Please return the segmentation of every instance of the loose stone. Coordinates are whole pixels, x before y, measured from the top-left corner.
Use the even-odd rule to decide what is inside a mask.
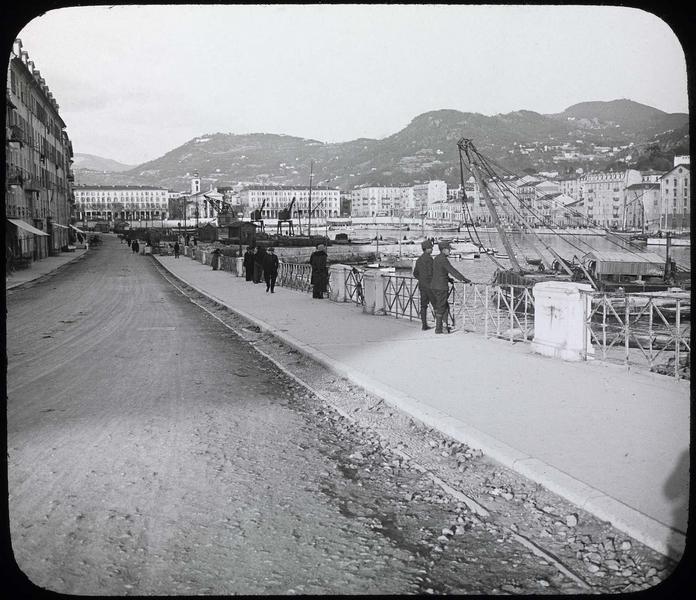
[[[570,514],[566,516],[565,521],[567,526],[570,527],[574,527],[578,524],[578,519],[576,515],[574,514]]]

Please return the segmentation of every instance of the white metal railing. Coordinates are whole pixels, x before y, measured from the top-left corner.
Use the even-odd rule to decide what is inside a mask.
[[[534,304],[531,290],[523,286],[498,286],[482,284],[465,284],[459,281],[450,284],[448,298],[450,306],[449,317],[449,326],[456,326],[481,333],[488,337],[496,337],[508,339],[512,341],[532,341],[534,329]],[[420,319],[420,292],[417,280],[411,276],[389,276],[384,288],[384,305],[385,313],[399,318]]]
[[[582,292],[590,295],[590,302],[585,303],[584,327],[588,334],[583,352],[585,360],[590,358],[589,343],[594,347],[594,358],[624,364],[628,366],[647,366],[651,371],[669,375],[678,378],[690,378],[690,292],[655,293],[617,294],[597,292]]]

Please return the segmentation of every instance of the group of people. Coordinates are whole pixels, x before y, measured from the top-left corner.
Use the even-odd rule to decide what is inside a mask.
[[[248,246],[243,258],[243,264],[246,280],[258,285],[263,279],[266,284],[266,292],[274,293],[274,289],[279,269],[279,260],[273,247],[265,248],[261,246]],[[321,299],[325,297],[329,277],[325,244],[319,243],[310,257],[309,262],[311,266],[311,282],[313,289],[313,298]]]
[[[259,284],[263,278],[266,284],[266,292],[274,293],[275,285],[279,269],[279,260],[273,247],[265,248],[261,246],[249,246],[246,251],[243,258],[243,263],[246,281],[250,281],[255,284]]]
[[[436,319],[435,334],[451,333],[451,328],[447,325],[449,309],[448,296],[451,276],[465,283],[472,283],[450,263],[448,257],[451,251],[450,242],[442,241],[438,243],[440,252],[434,259],[432,256],[433,242],[426,239],[421,245],[423,252],[414,265],[413,276],[418,280],[420,293],[420,313],[423,331],[431,329],[427,321],[428,304],[432,304]]]

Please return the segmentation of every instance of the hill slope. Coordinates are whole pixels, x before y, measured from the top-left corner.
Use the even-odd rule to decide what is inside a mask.
[[[198,170],[205,186],[209,183],[219,186],[245,181],[271,184],[308,185],[310,161],[314,162],[314,185],[329,185],[349,189],[357,185],[405,185],[432,179],[443,179],[452,185],[459,181],[459,161],[456,143],[462,137],[472,138],[479,149],[504,167],[519,172],[527,168],[538,170],[558,170],[560,165],[554,159],[563,144],[574,146],[581,153],[591,152],[594,144],[604,146],[635,146],[622,154],[640,155],[642,148],[657,142],[663,152],[688,153],[688,114],[671,114],[628,100],[616,100],[609,102],[588,102],[577,104],[558,114],[544,115],[531,111],[520,111],[492,116],[447,109],[432,111],[417,116],[402,130],[381,140],[362,139],[330,144],[315,140],[284,135],[259,133],[243,135],[216,133],[195,138],[157,159],[120,173],[104,174],[80,173],[78,179],[82,183],[162,185],[178,190],[187,189],[189,174]],[[561,166],[570,169],[580,166],[602,169],[611,160],[587,160]]]

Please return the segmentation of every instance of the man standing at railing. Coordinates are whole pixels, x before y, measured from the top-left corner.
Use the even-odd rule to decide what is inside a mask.
[[[311,268],[311,282],[313,286],[313,298],[322,299],[326,290],[328,279],[327,256],[324,243],[317,243],[316,250],[311,255],[309,261]]]
[[[413,275],[418,281],[420,296],[420,313],[422,324],[422,330],[428,330],[432,328],[427,325],[427,313],[429,303],[435,308],[435,303],[431,288],[431,284],[433,272],[433,262],[432,253],[433,245],[431,241],[427,239],[420,244],[423,250],[423,254],[418,258],[414,266]]]
[[[443,319],[446,323],[449,310],[448,296],[450,275],[465,283],[470,283],[470,280],[458,271],[449,261],[448,257],[451,251],[450,242],[442,241],[437,244],[441,252],[433,259],[433,274],[431,284],[431,288],[435,302],[434,307],[436,319],[436,325],[435,334],[443,334]],[[447,333],[451,332],[450,327],[447,325]]]

